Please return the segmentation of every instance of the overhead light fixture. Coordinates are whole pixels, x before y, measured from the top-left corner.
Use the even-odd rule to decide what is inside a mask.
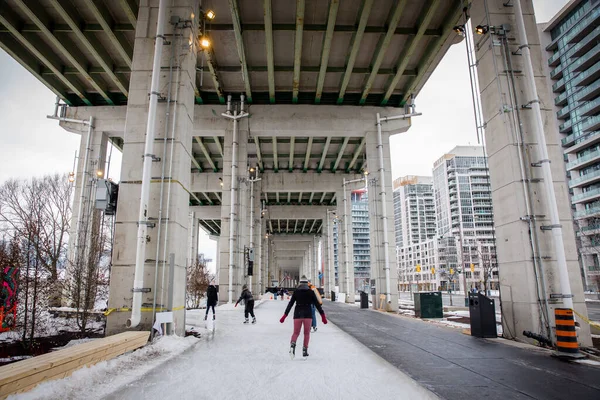
[[[490,28],[489,25],[477,25],[475,29],[475,32],[480,35],[483,35],[489,32]]]
[[[98,177],[102,177],[103,176],[103,172],[102,170],[98,170],[97,169],[96,174]]]
[[[192,12],[190,16],[192,20],[195,18],[195,14]]]
[[[75,176],[74,172],[70,172],[68,176],[68,181],[72,183],[73,182],[75,181]]]
[[[453,32],[454,30],[457,34],[464,35],[465,29],[464,25],[457,25],[453,27]]]
[[[210,10],[208,10],[205,14],[206,19],[211,20],[215,19],[216,15],[214,11]]]
[[[364,170],[363,173],[365,176],[369,175],[369,171],[368,170]]]
[[[203,49],[207,49],[210,48],[211,44],[211,43],[207,36],[201,36],[199,40],[200,41],[200,45]]]
[[[219,182],[221,187],[223,187],[223,182],[222,178],[219,178]]]

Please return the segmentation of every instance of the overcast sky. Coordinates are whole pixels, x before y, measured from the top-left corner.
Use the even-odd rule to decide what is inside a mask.
[[[47,119],[46,115],[53,114],[55,95],[51,92],[8,55],[0,49],[0,183],[10,178],[24,178],[57,172],[64,173],[72,170],[75,151],[79,148],[80,136],[62,130],[56,121]],[[408,175],[430,175],[434,161],[457,145],[477,144],[473,115],[465,48],[462,43],[451,48],[416,99],[417,111],[422,112],[422,116],[413,118],[413,125],[407,133],[393,136],[391,144],[393,157],[393,178]],[[548,21],[568,0],[533,0],[538,23]],[[115,151],[110,176],[118,181],[120,156]],[[214,246],[207,250],[208,255],[214,258]]]

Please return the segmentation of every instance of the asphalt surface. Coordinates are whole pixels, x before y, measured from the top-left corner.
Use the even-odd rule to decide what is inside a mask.
[[[338,303],[325,302],[324,307],[329,319],[340,328],[387,361],[442,398],[450,400],[481,399],[497,400],[514,399],[600,399],[600,368],[564,362],[550,356],[548,351],[531,347],[523,348],[502,343],[501,339],[490,340],[476,338],[463,334],[460,330],[436,325],[425,321],[379,312]],[[361,360],[356,360],[359,369]]]
[[[458,293],[452,294],[452,302],[449,294],[443,291],[442,296],[442,301],[444,306],[451,306],[464,307],[465,305],[464,298],[464,294]],[[409,300],[413,301],[414,297],[412,293],[408,292],[399,292],[399,298],[402,300]],[[500,302],[498,297],[491,297],[495,302],[495,308],[497,313],[501,312],[500,311]]]

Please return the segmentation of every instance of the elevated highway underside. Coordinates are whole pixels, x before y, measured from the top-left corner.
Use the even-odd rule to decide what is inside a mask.
[[[50,89],[61,100],[55,116],[66,130],[82,135],[72,226],[71,239],[89,231],[83,205],[93,204],[96,170],[103,171],[108,141],[123,151],[109,305],[113,309],[147,309],[153,305],[174,311],[176,332],[182,333],[187,266],[197,260],[197,232],[201,228],[218,241],[217,270],[221,301],[235,301],[245,283],[256,293],[284,279],[293,284],[303,274],[320,283],[328,293],[337,285],[342,292],[355,293],[350,191],[368,187],[371,275],[377,298],[393,311],[397,303],[397,274],[394,236],[391,161],[390,137],[410,129],[414,100],[450,46],[463,40],[453,29],[470,15],[474,25],[514,24],[514,6],[502,0],[255,0],[203,1],[203,10],[195,0],[38,0],[0,0],[0,47]],[[506,86],[512,83],[515,94],[524,92],[522,57],[515,57],[516,81],[511,82],[507,70],[492,67],[502,61],[497,34],[490,31],[475,41],[476,63],[489,153],[501,281],[507,322],[517,337],[524,329],[544,333],[539,300],[535,298],[534,254],[522,243],[528,243],[521,175],[505,166],[519,164],[517,136],[496,110],[506,110]],[[559,148],[555,145],[556,127],[545,124],[554,173],[576,308],[585,315],[568,205]],[[560,293],[550,231],[540,233],[549,293]],[[533,56],[539,49],[531,0],[521,0]],[[536,169],[531,170],[532,193],[541,198],[530,215],[550,215]],[[124,331],[129,312],[112,312],[108,321],[108,333]],[[529,127],[534,119],[528,108],[521,112],[526,143],[537,143]],[[505,43],[510,55],[520,50],[514,27]],[[71,250],[75,257],[85,257],[85,249],[72,239]],[[142,312],[140,326],[149,327],[154,319],[152,313]],[[540,102],[551,104],[546,90],[539,90]],[[536,152],[529,151],[526,166],[538,161]],[[163,34],[155,46],[158,20]],[[253,249],[254,267],[249,269],[249,249]],[[536,76],[545,74],[536,62]]]

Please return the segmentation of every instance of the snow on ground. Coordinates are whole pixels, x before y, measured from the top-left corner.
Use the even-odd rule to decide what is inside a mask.
[[[311,335],[308,360],[303,360],[300,355],[291,361],[288,352],[293,323],[291,314],[282,325],[278,321],[289,301],[267,300],[255,309],[257,325],[243,324],[243,307],[228,305],[217,307],[215,335],[203,335],[203,339],[169,337],[143,349],[107,362],[76,372],[72,377],[45,384],[32,392],[15,397],[15,399],[142,399],[159,398],[183,400],[188,399],[262,399],[276,397],[291,399],[391,398],[400,399],[433,399],[437,397],[332,324],[324,325],[319,321],[319,331]],[[205,314],[198,312],[188,312],[188,324],[195,325]],[[302,334],[299,339],[298,352],[301,353]],[[174,353],[179,355],[169,359]]]
[[[153,344],[111,360],[101,362],[88,368],[84,368],[76,371],[69,377],[64,379],[46,382],[36,387],[32,391],[8,397],[12,400],[55,399],[69,400],[74,399],[102,399],[114,392],[131,384],[140,379],[147,373],[164,365],[168,365],[169,359],[188,350],[201,340],[191,336],[184,338],[173,336],[160,338]],[[130,398],[140,398],[135,395]]]

